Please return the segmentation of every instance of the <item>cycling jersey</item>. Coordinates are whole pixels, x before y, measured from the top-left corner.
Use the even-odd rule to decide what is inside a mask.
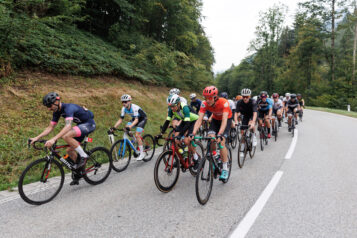
[[[279,98],[277,102],[274,101],[273,106],[273,110],[278,110],[282,108],[283,107],[283,103]]]
[[[123,107],[121,111],[121,116],[119,116],[123,119],[126,114],[130,115],[132,118],[132,120],[136,120],[134,119],[138,118],[139,122],[145,119],[146,119],[146,114],[139,106],[135,104],[131,104],[130,108],[128,109],[125,107]]]
[[[77,124],[81,124],[91,120],[94,118],[94,114],[89,110],[87,110],[80,106],[76,104],[71,104],[61,103],[61,108],[60,110],[53,113],[53,118],[52,116],[51,124],[57,124],[61,116],[65,118],[65,120],[73,120],[73,122]]]
[[[294,102],[292,102],[291,98],[290,100],[287,101],[286,105],[288,108],[292,108],[293,109],[299,106],[299,103],[297,99],[296,98]]]
[[[259,109],[257,110],[262,111],[267,111],[273,107],[273,102],[270,98],[266,98],[266,101],[265,102],[261,99],[258,100],[257,104]]]
[[[180,108],[178,112],[173,112],[171,108],[169,106],[168,109],[168,115],[167,120],[170,121],[171,121],[173,116],[178,119],[180,120],[187,121],[195,121],[198,119],[198,115],[190,111],[190,107],[183,102],[180,103]]]
[[[302,100],[297,100],[299,101],[299,105],[302,107],[304,107],[304,99],[300,99]]]
[[[180,102],[182,102],[186,104],[187,104],[187,100],[185,98],[180,96]]]
[[[190,106],[192,107],[190,108],[195,108],[196,109],[196,113],[198,113],[199,112],[202,101],[198,99],[194,100],[196,101],[191,101]]]
[[[248,125],[249,121],[253,119],[253,113],[256,112],[257,112],[257,105],[255,100],[251,98],[250,98],[247,104],[243,100],[243,99],[237,101],[236,112],[241,114],[242,115],[243,115],[242,125]]]
[[[201,105],[200,112],[201,113],[205,113],[207,110],[213,113],[213,119],[220,120],[222,120],[224,111],[225,112],[228,112],[228,118],[229,120],[232,116],[232,112],[229,106],[229,102],[224,98],[220,98],[212,105],[214,106],[209,106],[206,101],[203,101]]]
[[[234,113],[236,109],[236,105],[233,101],[233,100],[228,99],[229,105],[232,112],[233,113]]]

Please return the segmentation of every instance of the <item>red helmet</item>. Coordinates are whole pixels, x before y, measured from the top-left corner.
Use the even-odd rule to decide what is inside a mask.
[[[273,93],[272,97],[273,95],[273,98],[278,98],[279,96],[279,94],[277,93]]]
[[[218,89],[214,86],[210,86],[206,87],[203,91],[203,96],[206,97],[213,97],[218,95]]]

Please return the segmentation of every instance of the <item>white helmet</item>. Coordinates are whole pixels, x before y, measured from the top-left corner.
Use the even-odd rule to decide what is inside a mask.
[[[194,93],[190,94],[190,96],[191,100],[197,97],[198,96]]]
[[[290,93],[286,93],[285,96],[286,97],[290,97]]]
[[[241,90],[241,95],[244,96],[250,96],[251,94],[251,90],[247,88],[245,88]]]
[[[170,90],[169,94],[171,95],[175,94],[179,95],[180,94],[180,90],[178,88],[174,88]]]
[[[121,101],[123,102],[127,101],[131,101],[132,99],[130,95],[126,94],[125,94],[121,96]]]
[[[179,102],[180,104],[180,96],[176,94],[171,94],[173,95],[169,95],[167,99],[167,103],[169,106],[178,104]]]
[[[253,100],[257,101],[258,97],[259,96],[255,96],[254,95]]]

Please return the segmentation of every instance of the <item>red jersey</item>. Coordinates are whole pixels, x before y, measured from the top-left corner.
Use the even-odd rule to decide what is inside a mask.
[[[206,101],[203,101],[200,108],[200,113],[205,113],[206,111],[207,110],[213,113],[213,119],[218,120],[222,120],[223,114],[224,112],[228,112],[228,119],[232,117],[232,112],[229,106],[229,103],[227,99],[223,98],[219,98],[215,103],[213,106],[209,106]]]

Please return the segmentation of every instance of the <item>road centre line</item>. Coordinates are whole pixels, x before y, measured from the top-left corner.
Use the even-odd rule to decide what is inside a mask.
[[[295,129],[294,136],[289,148],[289,149],[285,156],[285,159],[291,159],[291,158],[296,146],[298,138],[298,129]]]
[[[256,202],[245,216],[238,226],[231,235],[230,238],[244,238],[249,231],[251,227],[254,223],[256,219],[259,215],[263,209],[266,203],[269,199],[275,189],[283,174],[283,171],[277,171],[265,189]]]

